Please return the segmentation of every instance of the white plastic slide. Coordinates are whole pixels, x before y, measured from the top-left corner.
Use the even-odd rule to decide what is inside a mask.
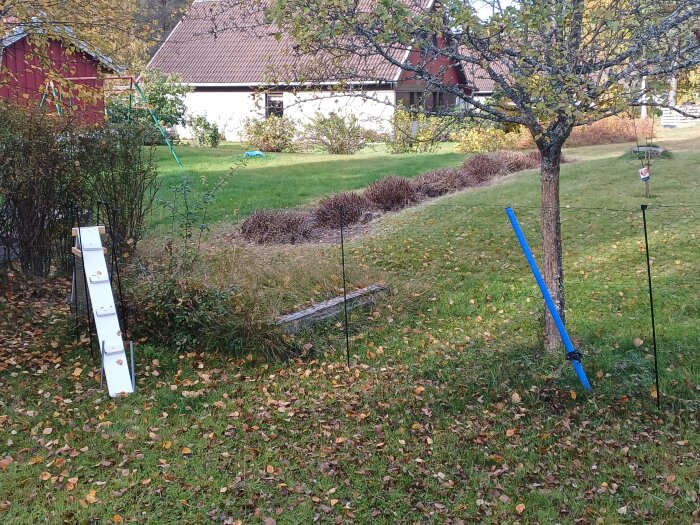
[[[85,276],[103,364],[103,372],[106,379],[109,395],[113,397],[133,392],[133,386],[120,326],[100,235],[104,231],[104,227],[98,226],[73,228],[73,234],[78,237],[74,252],[77,256],[82,257]],[[82,279],[83,275],[75,275],[76,279]]]

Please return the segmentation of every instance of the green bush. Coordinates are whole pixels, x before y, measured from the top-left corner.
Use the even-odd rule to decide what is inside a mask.
[[[11,105],[0,104],[0,243],[4,252],[15,253],[23,271],[45,277],[53,265],[64,270],[70,261],[71,227],[76,226],[78,214],[83,225],[101,215],[103,222],[112,226],[110,233],[120,251],[134,245],[142,234],[144,219],[151,207],[158,185],[153,150],[144,149],[145,128],[138,123],[84,127],[77,126],[69,114],[59,117],[34,108],[30,110]],[[109,204],[109,217],[104,217],[105,203]]]
[[[176,351],[218,351],[256,353],[269,357],[286,357],[295,352],[287,338],[271,323],[263,319],[256,302],[233,289],[221,289],[206,282],[206,274],[192,257],[193,253],[184,253],[170,242],[161,256],[151,260],[148,268],[142,268],[138,274],[133,270],[127,281],[127,302],[133,314],[133,331],[152,343],[165,346]]]
[[[152,210],[155,198],[161,184],[156,163],[154,158],[155,150],[153,146],[145,148],[151,129],[140,122],[132,123],[112,124],[98,129],[96,134],[81,140],[85,156],[91,156],[83,162],[91,162],[89,184],[92,193],[102,205],[98,214],[109,215],[102,220],[110,227],[108,232],[119,255],[124,256],[135,249],[136,245],[143,235],[146,217]]]
[[[444,139],[445,131],[449,122],[443,118],[428,116],[422,113],[409,111],[399,105],[391,117],[391,134],[387,141],[388,150],[393,154],[410,153],[428,153],[436,151],[440,142]]]
[[[209,121],[203,116],[197,115],[188,118],[187,123],[192,132],[192,140],[195,147],[217,148],[221,141],[222,137],[217,125]]]
[[[164,128],[185,124],[186,105],[185,100],[186,94],[192,92],[193,88],[182,83],[177,76],[165,74],[155,70],[149,70],[143,73],[139,84],[146,98],[146,104],[156,116],[160,123]],[[126,89],[110,97],[107,102],[107,112],[110,122],[119,123],[136,121],[153,128],[154,124],[152,118],[144,106],[144,102],[133,86],[130,94]]]
[[[45,111],[37,109],[30,110],[7,104],[0,104],[0,241],[6,253],[15,253],[23,271],[38,276],[47,276],[51,267],[65,253],[64,264],[70,249],[65,240],[70,237],[70,231],[76,213],[79,209],[85,218],[86,210],[90,208],[88,186],[90,163],[81,162],[79,136],[73,123],[50,115]]]
[[[245,148],[259,150],[266,152],[295,152],[298,148],[297,141],[298,129],[296,123],[291,119],[287,117],[281,117],[271,116],[265,119],[246,119],[243,126],[243,143]]]
[[[365,132],[355,115],[343,116],[333,112],[326,116],[318,112],[309,123],[305,126],[303,140],[305,145],[313,147],[320,147],[329,154],[342,154],[349,155],[360,151],[366,145]]]
[[[134,313],[134,330],[141,337],[146,337],[152,342],[162,344],[178,350],[237,350],[242,348],[243,334],[242,317],[234,314],[240,306],[234,293],[213,289],[194,279],[179,278],[176,273],[166,271],[162,268],[157,271],[142,275],[140,279],[130,290],[130,308]]]

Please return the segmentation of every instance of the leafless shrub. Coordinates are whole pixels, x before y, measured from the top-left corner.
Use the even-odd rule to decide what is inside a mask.
[[[370,203],[367,198],[362,195],[352,192],[343,192],[328,197],[321,200],[314,214],[317,225],[329,228],[340,228],[341,225],[346,226],[357,223],[362,217],[364,212],[370,208]]]
[[[241,226],[241,233],[246,240],[260,244],[270,244],[295,243],[305,241],[311,238],[313,230],[313,222],[308,213],[295,211],[277,210],[261,210],[254,213],[244,220]]]
[[[414,189],[408,179],[396,176],[390,176],[378,180],[371,185],[365,190],[364,195],[367,199],[384,211],[397,210],[405,207],[417,201],[418,197]]]
[[[501,162],[507,166],[508,172],[515,172],[540,167],[540,162],[539,153],[535,155],[507,150],[499,150],[489,154],[491,157]]]
[[[538,150],[534,150],[526,153],[524,153],[531,161],[533,165],[533,168],[540,167],[541,163],[541,154]],[[569,162],[569,158],[568,160],[562,153],[560,161],[563,164]]]
[[[420,194],[430,198],[439,196],[456,191],[464,187],[464,178],[461,169],[451,168],[444,168],[431,171],[417,177],[413,178],[410,182],[415,191]]]
[[[468,186],[478,185],[489,181],[496,177],[509,173],[507,164],[501,159],[485,154],[480,154],[466,160],[463,169],[463,173]]]

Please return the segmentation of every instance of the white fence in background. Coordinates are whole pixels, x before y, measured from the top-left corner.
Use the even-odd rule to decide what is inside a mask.
[[[683,111],[699,118],[693,118],[685,116],[666,108],[662,109],[661,123],[663,127],[675,128],[676,127],[687,127],[700,124],[700,107],[692,105],[684,105],[679,108]]]

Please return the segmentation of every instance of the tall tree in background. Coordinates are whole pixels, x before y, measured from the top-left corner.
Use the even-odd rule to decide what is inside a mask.
[[[117,3],[110,0],[0,0],[0,36],[6,35],[19,26],[30,27],[32,32],[32,39],[39,49],[50,39],[57,39],[70,41],[76,39],[83,41],[113,59],[117,64],[131,68],[144,63],[147,58],[148,49],[154,39],[154,29],[148,16],[144,18],[139,0],[121,0]]]
[[[693,0],[492,0],[480,1],[490,9],[488,17],[465,0],[246,0],[227,0],[219,10],[216,27],[234,30],[251,27],[250,19],[258,10],[261,23],[271,23],[274,30],[295,40],[297,53],[325,56],[337,64],[350,64],[376,53],[416,78],[427,82],[428,88],[449,92],[466,103],[461,115],[527,127],[542,155],[541,180],[541,210],[544,277],[563,317],[564,301],[559,185],[562,148],[573,128],[625,112],[642,101],[642,79],[667,79],[700,64],[700,43],[695,35],[700,19],[700,2]],[[442,72],[433,66],[441,61],[462,64],[466,71],[484,75],[494,82],[497,90],[492,100],[484,101],[468,95],[458,87],[444,82]],[[551,315],[546,316],[545,345],[548,349],[560,346]],[[405,61],[411,50],[421,50],[421,60]],[[651,105],[668,106],[668,100],[656,99]]]

